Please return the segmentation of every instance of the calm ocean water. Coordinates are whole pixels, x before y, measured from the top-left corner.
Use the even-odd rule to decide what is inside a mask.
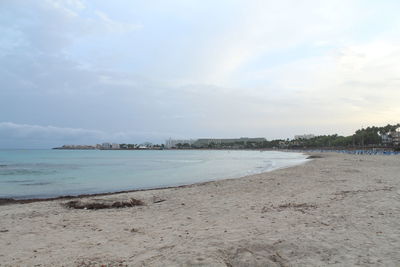
[[[54,196],[111,192],[125,190],[150,188],[188,184],[205,181],[239,177],[303,163],[306,161],[305,156],[299,153],[291,153],[264,151],[170,151],[110,151],[88,150],[0,150],[0,198],[11,197],[20,199],[29,198],[56,197]]]

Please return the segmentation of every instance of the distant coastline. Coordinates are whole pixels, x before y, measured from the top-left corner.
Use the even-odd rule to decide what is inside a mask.
[[[53,149],[86,150],[90,150],[94,149],[103,150],[152,150],[175,149],[181,149],[185,150],[192,149],[230,149],[234,150],[241,149],[261,150],[272,149],[284,149],[299,150],[310,149],[333,150],[377,150],[400,151],[400,123],[393,125],[389,124],[383,127],[375,127],[375,126],[359,129],[353,135],[347,136],[341,136],[336,134],[328,135],[317,135],[311,134],[295,135],[293,139],[280,139],[268,140],[263,137],[218,138],[180,139],[167,139],[164,144],[154,144],[147,142],[140,144],[121,144],[105,142],[105,143],[93,145],[64,145]]]
[[[91,146],[63,146],[61,147],[56,147],[51,149],[56,150],[163,150],[164,148],[157,147],[141,148],[102,148],[98,148]]]

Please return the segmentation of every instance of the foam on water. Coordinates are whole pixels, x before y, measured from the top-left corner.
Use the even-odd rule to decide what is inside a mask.
[[[108,151],[86,150],[0,150],[0,198],[9,197],[22,199],[31,198],[54,197],[64,195],[72,195],[111,192],[119,191],[180,185],[227,178],[234,178],[300,164],[306,161],[306,156],[299,153],[290,153],[270,151],[195,151],[191,150],[183,151]]]

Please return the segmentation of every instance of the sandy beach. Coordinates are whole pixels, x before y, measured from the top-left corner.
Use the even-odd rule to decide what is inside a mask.
[[[66,208],[63,204],[70,200],[59,200],[22,204],[0,205],[0,266],[327,266],[400,266],[400,156],[385,156],[349,155],[334,153],[311,154],[316,157],[307,163],[299,166],[241,178],[193,185],[185,187],[144,191],[86,198],[81,201],[107,200],[112,201],[125,201],[133,198],[145,202],[142,206],[93,210]]]

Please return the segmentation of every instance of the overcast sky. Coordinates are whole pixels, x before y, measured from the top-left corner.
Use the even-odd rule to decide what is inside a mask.
[[[228,0],[224,1],[206,0],[197,1],[185,0],[110,1],[106,0],[0,0],[0,148],[45,148],[65,144],[94,144],[102,141],[137,143],[148,141],[159,143],[168,138],[229,137],[248,137],[285,138],[304,133],[349,135],[362,126],[400,123],[400,4],[399,0],[344,0],[308,1]]]

